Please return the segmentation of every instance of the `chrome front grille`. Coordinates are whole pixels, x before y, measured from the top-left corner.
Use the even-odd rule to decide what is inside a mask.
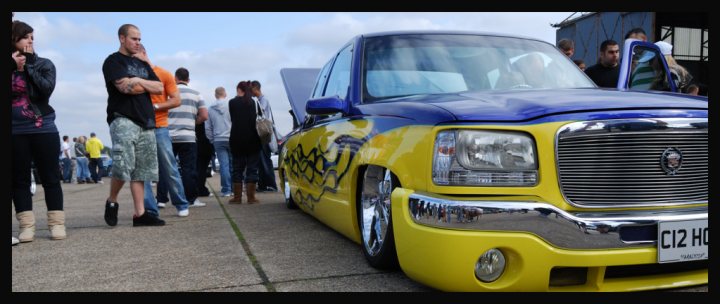
[[[707,119],[648,119],[589,121],[572,123],[561,127],[556,138],[557,162],[560,187],[566,200],[576,206],[597,208],[677,205],[699,203],[706,203],[708,199],[708,143]],[[680,154],[679,167],[669,162],[668,157],[677,159]],[[667,170],[668,164],[677,170]],[[667,157],[676,151],[680,151],[676,155]]]

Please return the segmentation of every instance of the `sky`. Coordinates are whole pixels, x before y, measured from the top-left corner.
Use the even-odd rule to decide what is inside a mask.
[[[573,12],[508,12],[472,13],[450,12],[435,13],[321,12],[233,12],[229,13],[197,12],[135,12],[129,13],[99,12],[16,12],[13,19],[24,21],[34,28],[35,50],[38,55],[50,59],[55,64],[57,72],[56,86],[49,103],[55,109],[60,136],[67,135],[71,138],[95,132],[105,146],[112,146],[106,119],[107,93],[101,69],[106,57],[119,49],[118,29],[122,24],[130,23],[139,27],[143,43],[152,62],[173,73],[179,67],[186,67],[190,73],[190,86],[200,91],[207,104],[214,103],[214,89],[219,86],[225,87],[229,98],[234,97],[236,84],[242,80],[258,80],[266,97],[270,101],[277,130],[284,135],[292,130],[292,119],[288,111],[290,107],[280,75],[280,68],[321,68],[334,53],[355,35],[366,33],[399,30],[454,30],[492,32],[532,37],[556,44],[556,29],[550,25],[564,21]]]

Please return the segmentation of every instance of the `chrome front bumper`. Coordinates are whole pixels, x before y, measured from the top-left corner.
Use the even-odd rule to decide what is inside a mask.
[[[502,201],[462,200],[446,199],[414,193],[408,196],[409,212],[414,222],[421,225],[445,229],[458,229],[469,230],[531,233],[560,248],[575,249],[601,249],[639,247],[653,247],[657,240],[657,222],[708,219],[708,206],[667,210],[654,210],[611,212],[567,212],[547,203],[530,201]]]

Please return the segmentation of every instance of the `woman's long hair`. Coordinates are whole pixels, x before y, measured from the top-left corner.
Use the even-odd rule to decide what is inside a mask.
[[[11,43],[11,54],[17,51],[15,44],[22,39],[27,35],[34,32],[33,28],[28,24],[21,21],[16,20],[12,22]]]
[[[254,101],[252,98],[252,89],[251,82],[247,81],[243,81],[239,83],[238,88],[243,91],[244,95],[242,96],[241,97],[241,101],[245,103],[253,103],[254,105]]]
[[[670,55],[665,55],[665,58],[668,65],[668,68],[676,69],[681,75],[682,76],[686,76],[686,74],[688,74],[687,70],[682,66],[678,64],[674,58]]]

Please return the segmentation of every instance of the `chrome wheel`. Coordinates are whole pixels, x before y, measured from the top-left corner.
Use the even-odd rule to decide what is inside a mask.
[[[380,167],[372,166],[365,171],[362,189],[360,211],[359,209],[363,245],[367,254],[374,257],[379,255],[388,236],[388,229],[391,221],[390,202],[390,195],[394,185],[393,185],[390,171]]]

